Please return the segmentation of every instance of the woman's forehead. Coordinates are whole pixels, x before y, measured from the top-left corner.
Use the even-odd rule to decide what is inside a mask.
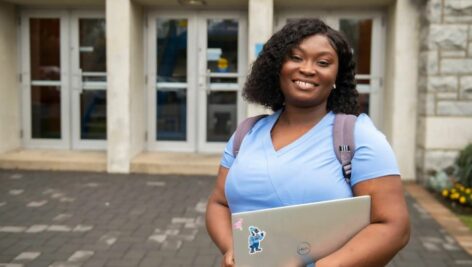
[[[292,50],[300,50],[304,52],[313,52],[325,54],[330,54],[337,55],[337,53],[332,43],[327,36],[320,34],[316,34],[314,35],[308,36],[300,41]]]

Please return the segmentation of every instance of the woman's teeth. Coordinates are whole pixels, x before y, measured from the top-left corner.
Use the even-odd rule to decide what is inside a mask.
[[[317,84],[307,82],[299,81],[295,81],[295,82],[300,88],[305,89],[309,89],[313,88],[317,86]]]

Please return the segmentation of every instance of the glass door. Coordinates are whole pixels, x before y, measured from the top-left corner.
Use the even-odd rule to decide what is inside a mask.
[[[238,14],[220,14],[196,12],[157,12],[150,15],[148,21],[148,53],[147,62],[148,112],[148,146],[150,150],[200,152],[221,152],[243,115],[242,101],[240,95],[246,67],[246,53],[242,48],[246,43],[246,26],[244,18]]]
[[[241,94],[246,72],[246,34],[247,30],[244,17],[239,14],[218,14],[205,13],[200,16],[198,21],[199,39],[198,73],[199,115],[198,121],[199,125],[198,151],[205,152],[219,152],[223,150],[225,145],[237,127],[238,123],[244,115]]]
[[[71,17],[71,35],[72,76],[71,80],[72,96],[72,147],[75,149],[106,149],[106,137],[107,133],[106,128],[107,121],[106,110],[107,99],[106,52],[106,25],[104,15],[100,12],[89,12],[74,12]]]
[[[196,102],[195,98],[196,84],[196,74],[195,76],[197,47],[195,46],[196,38],[194,15],[187,13],[167,12],[150,14],[148,21],[148,49],[147,66],[148,72],[147,76],[148,98],[148,146],[151,150],[172,151],[195,151],[196,125]]]
[[[57,10],[46,11],[42,10],[23,10],[21,21],[21,52],[22,60],[21,74],[23,126],[24,132],[22,137],[27,148],[95,149],[106,149],[106,53],[105,20],[103,12],[86,11],[72,12]]]
[[[369,115],[378,128],[382,128],[382,99],[384,68],[385,41],[385,27],[382,14],[375,12],[351,12],[347,13],[341,12],[323,12],[323,17],[320,18],[333,28],[341,31],[346,37],[352,46],[356,63],[356,73],[357,89],[359,92],[360,111]],[[318,17],[314,13],[309,14],[300,12],[294,13],[286,13],[280,14],[277,27],[281,28],[285,23],[291,19],[309,17]]]
[[[68,80],[68,34],[67,30],[68,26],[67,13],[58,11],[44,12],[25,11],[22,15],[21,24],[21,38],[22,42],[21,49],[22,60],[21,75],[23,126],[23,138],[26,147],[45,148],[68,148],[69,141],[68,106],[69,93]]]

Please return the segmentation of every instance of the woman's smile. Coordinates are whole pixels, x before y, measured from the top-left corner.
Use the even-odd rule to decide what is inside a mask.
[[[319,87],[319,83],[309,82],[298,80],[294,80],[294,82],[300,89],[305,90],[315,89],[315,88]]]

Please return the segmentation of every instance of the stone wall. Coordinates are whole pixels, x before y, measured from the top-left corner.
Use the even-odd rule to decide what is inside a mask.
[[[417,176],[420,180],[424,180],[426,172],[431,169],[437,170],[445,168],[453,163],[458,151],[468,143],[472,142],[472,0],[429,0],[426,4],[421,28],[418,91],[418,117],[417,152]]]

